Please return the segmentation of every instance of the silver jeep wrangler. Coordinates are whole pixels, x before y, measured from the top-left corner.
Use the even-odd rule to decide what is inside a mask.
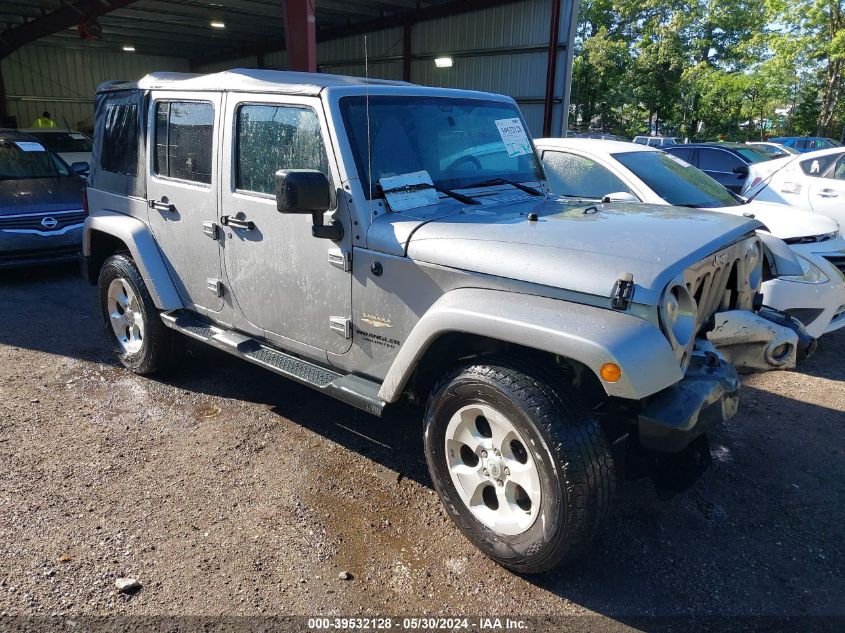
[[[793,366],[801,345],[788,321],[772,322],[757,313],[764,255],[754,219],[661,206],[591,203],[552,196],[518,106],[505,96],[337,76],[254,70],[236,70],[210,75],[152,74],[136,82],[107,82],[97,90],[95,145],[87,196],[90,212],[84,227],[84,267],[90,282],[98,284],[102,321],[121,364],[141,375],[161,369],[179,352],[180,334],[202,341],[376,415],[402,398],[425,405],[424,450],[434,486],[459,529],[496,562],[519,572],[544,571],[581,553],[610,509],[619,480],[648,475],[668,490],[692,481],[708,463],[707,430],[735,414],[740,384],[728,357],[756,369]]]

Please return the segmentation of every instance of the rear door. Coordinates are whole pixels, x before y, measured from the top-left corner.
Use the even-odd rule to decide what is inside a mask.
[[[218,202],[218,136],[221,98],[219,93],[154,92],[150,103],[148,137],[148,185],[147,189],[149,225],[167,261],[172,277],[185,304],[200,312],[218,312],[224,307],[218,284],[221,275],[219,243],[204,232],[204,223],[216,221]]]
[[[839,222],[841,226],[845,226],[845,151],[843,153],[836,155],[836,160],[830,165],[823,169],[821,177],[808,177],[809,182],[808,191],[809,201],[813,211],[835,219]],[[817,165],[813,164],[811,170]]]
[[[747,167],[743,161],[729,151],[717,148],[702,147],[698,149],[698,167],[721,184],[736,193],[740,193],[747,175],[734,173],[734,169]]]

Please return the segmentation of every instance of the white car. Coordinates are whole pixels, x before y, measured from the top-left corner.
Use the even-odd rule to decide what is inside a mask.
[[[650,136],[635,136],[632,142],[638,144],[645,145],[651,147],[665,147],[684,144],[684,140],[680,138],[676,137]]]
[[[29,128],[21,131],[37,138],[46,147],[58,155],[69,165],[80,162],[91,163],[93,142],[91,138],[82,132],[60,128]]]
[[[817,337],[845,325],[845,243],[835,222],[818,215],[799,211],[782,205],[754,200],[748,203],[693,166],[658,149],[630,143],[589,139],[539,139],[534,142],[541,155],[550,186],[559,195],[615,202],[641,202],[704,209],[740,215],[752,215],[763,223],[773,236],[788,244],[801,266],[802,274],[769,278],[763,285],[765,303],[800,320],[810,334]]]
[[[845,226],[845,147],[836,147],[773,160],[750,167],[749,176],[743,189],[743,194],[757,200],[785,204],[826,216],[836,220],[840,226]]]

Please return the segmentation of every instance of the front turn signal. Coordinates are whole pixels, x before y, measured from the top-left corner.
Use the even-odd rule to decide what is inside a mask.
[[[614,363],[606,363],[601,367],[600,372],[601,377],[607,382],[614,383],[620,379],[622,375],[622,371],[620,367]]]

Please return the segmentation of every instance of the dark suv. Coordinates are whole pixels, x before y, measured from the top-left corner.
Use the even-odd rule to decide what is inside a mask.
[[[733,192],[740,193],[748,175],[748,165],[769,160],[770,156],[748,145],[736,143],[698,143],[667,147],[663,150],[678,157],[703,171]]]

